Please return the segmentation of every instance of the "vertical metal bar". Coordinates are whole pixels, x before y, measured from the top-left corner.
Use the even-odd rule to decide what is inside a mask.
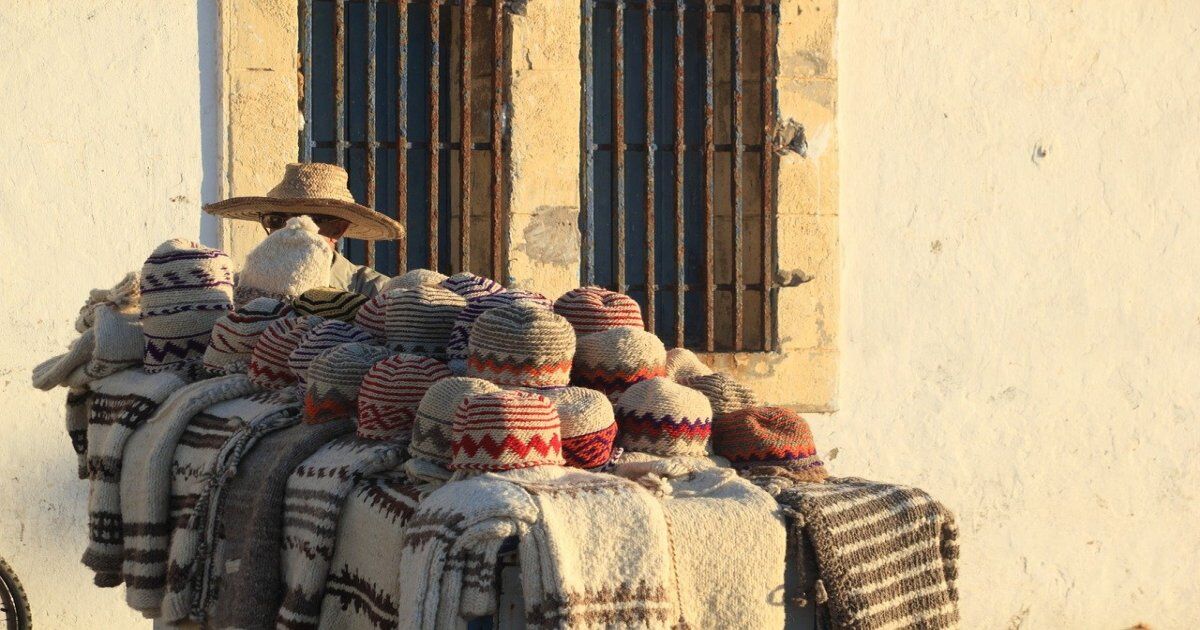
[[[674,210],[676,247],[675,256],[676,298],[675,345],[682,348],[685,344],[685,293],[686,289],[685,262],[684,197],[685,140],[684,63],[685,0],[675,0],[675,23],[674,46],[675,57],[674,76],[674,119],[675,123],[674,138]]]
[[[397,0],[398,23],[397,82],[398,86],[397,99],[397,141],[396,152],[397,186],[397,221],[405,227],[405,235],[397,241],[397,266],[398,274],[407,271],[407,257],[408,169],[407,153],[409,147],[408,124],[408,92],[407,88],[409,43],[408,28],[408,0]]]
[[[335,45],[334,88],[336,127],[336,162],[338,166],[345,167],[346,132],[345,109],[345,92],[346,88],[345,61],[345,36],[346,32],[345,15],[345,0],[335,0]]]
[[[732,54],[731,64],[732,96],[732,135],[731,200],[733,207],[733,249],[732,253],[734,273],[733,285],[734,301],[733,342],[735,352],[740,352],[743,348],[744,326],[744,279],[743,256],[744,240],[743,229],[744,207],[741,182],[744,156],[744,143],[742,123],[743,115],[743,79],[741,71],[744,0],[732,0],[731,46]]]
[[[593,113],[594,69],[593,26],[594,14],[594,0],[583,0],[581,23],[582,58],[581,133],[582,141],[581,188],[580,195],[583,214],[581,269],[582,283],[586,285],[595,284],[595,245],[594,232],[595,224],[594,211],[595,207],[594,192],[594,159],[595,143]]]
[[[763,127],[761,142],[761,174],[762,199],[761,218],[762,292],[762,321],[763,351],[775,350],[775,329],[772,313],[774,303],[773,224],[775,213],[774,196],[775,192],[773,143],[776,115],[775,93],[776,5],[769,0],[762,0],[762,37],[761,116]]]
[[[378,144],[376,129],[376,77],[377,61],[376,57],[377,35],[377,0],[368,0],[367,75],[366,151],[365,170],[367,184],[366,195],[366,205],[374,210],[376,205],[376,163]],[[366,253],[366,265],[373,268],[375,264],[375,241],[369,240],[364,242]]]
[[[614,117],[613,148],[615,162],[614,177],[613,231],[614,239],[613,247],[614,283],[615,290],[622,293],[627,291],[625,264],[626,245],[625,240],[625,156],[626,149],[625,134],[624,89],[624,22],[625,4],[624,0],[616,0],[614,8],[613,47],[614,52],[613,93],[613,113]]]
[[[438,240],[439,212],[440,128],[440,31],[441,27],[440,16],[443,0],[429,0],[429,13],[431,42],[429,71],[430,77],[430,178],[428,220],[429,225],[428,236],[429,258],[427,268],[435,270],[439,270]]]
[[[472,125],[473,110],[472,106],[471,45],[473,26],[473,0],[462,0],[462,43],[460,64],[461,68],[460,128],[460,175],[461,179],[460,216],[460,258],[459,271],[468,271],[470,267],[471,192],[472,180],[471,166],[473,130]]]
[[[655,241],[655,153],[654,64],[654,0],[647,0],[644,15],[645,45],[644,49],[645,63],[644,69],[646,114],[646,190],[645,213],[645,282],[646,288],[645,323],[649,331],[656,332],[656,302]]]
[[[304,122],[303,139],[301,149],[301,162],[312,162],[313,136],[313,115],[312,108],[313,90],[312,86],[313,78],[313,0],[304,0],[302,7],[303,12],[301,26],[302,31],[301,40],[302,73],[303,81],[303,112]]]
[[[715,285],[714,238],[715,227],[714,204],[714,157],[715,149],[714,126],[714,32],[715,0],[705,0],[704,17],[705,88],[704,107],[704,145],[703,150],[704,172],[704,228],[705,250],[705,349],[709,352],[715,351]]]
[[[492,101],[491,124],[491,214],[491,278],[503,278],[502,217],[501,179],[503,166],[502,127],[504,92],[504,51],[505,37],[503,4],[505,0],[492,0],[493,36]]]

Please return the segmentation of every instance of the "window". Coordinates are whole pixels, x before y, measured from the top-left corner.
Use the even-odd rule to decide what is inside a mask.
[[[581,185],[582,281],[629,293],[642,304],[647,326],[669,343],[709,352],[776,350],[774,253],[777,164],[771,149],[776,115],[774,56],[779,8],[769,0],[671,0],[667,1],[583,0],[583,111]]]
[[[357,200],[394,218],[406,226],[407,238],[397,242],[346,241],[342,248],[351,260],[393,275],[414,267],[427,267],[449,273],[466,270],[504,277],[505,106],[508,96],[504,0],[301,0],[299,8],[302,86],[301,103],[305,123],[300,135],[300,159],[340,164],[349,171],[351,191]]]

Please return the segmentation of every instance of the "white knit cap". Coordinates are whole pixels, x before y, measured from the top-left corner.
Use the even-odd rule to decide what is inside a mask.
[[[389,279],[384,285],[380,293],[395,289],[411,289],[420,286],[436,286],[443,281],[447,279],[447,276],[436,271],[421,268],[411,270],[399,276]]]
[[[330,284],[330,272],[333,253],[329,240],[319,235],[315,222],[309,216],[297,216],[287,220],[284,227],[272,233],[262,242],[248,253],[244,266],[238,278],[236,293],[237,302],[241,304],[259,296],[294,298],[310,289]]]
[[[685,348],[675,348],[668,351],[666,357],[666,366],[667,376],[678,383],[681,383],[688,379],[713,373],[712,369],[708,366],[693,352]]]

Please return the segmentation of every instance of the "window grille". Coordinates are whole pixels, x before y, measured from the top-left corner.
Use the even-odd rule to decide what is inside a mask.
[[[300,160],[340,164],[349,171],[351,191],[357,200],[396,219],[406,227],[407,237],[396,242],[370,242],[346,239],[342,251],[350,259],[392,275],[419,266],[450,273],[467,270],[503,278],[506,148],[507,56],[505,0],[299,0],[303,128],[300,139]]]
[[[582,281],[629,293],[641,303],[648,328],[676,345],[709,352],[774,350],[776,288],[773,252],[777,166],[771,147],[776,116],[775,65],[778,7],[774,0],[582,0],[583,112],[581,182]]]

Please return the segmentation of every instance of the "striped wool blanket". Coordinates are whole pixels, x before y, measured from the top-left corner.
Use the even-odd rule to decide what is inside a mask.
[[[958,628],[959,621],[956,562],[958,557],[957,528],[953,514],[921,489],[852,478],[832,478],[825,483],[774,481],[779,503],[792,512],[790,536],[798,565],[803,566],[803,552],[810,548],[820,575],[814,583],[813,596],[828,614],[832,627],[860,630],[891,628]]]

